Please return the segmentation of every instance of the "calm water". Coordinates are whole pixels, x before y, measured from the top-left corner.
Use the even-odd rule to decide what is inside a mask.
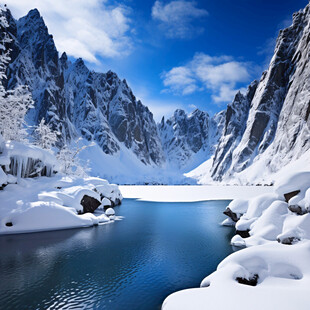
[[[215,270],[218,263],[233,251],[229,243],[233,232],[231,228],[218,225],[225,217],[222,213],[229,201],[216,201],[189,203],[165,203],[143,202],[132,200],[124,200],[122,206],[115,208],[117,214],[124,216],[125,220],[92,228],[0,237],[0,309],[83,309],[144,310],[160,309],[161,304],[167,295],[181,289],[199,286],[203,278]]]

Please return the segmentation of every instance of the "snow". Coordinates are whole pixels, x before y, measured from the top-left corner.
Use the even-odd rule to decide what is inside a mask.
[[[231,241],[232,245],[243,249],[230,255],[219,264],[217,270],[202,281],[201,288],[190,289],[177,292],[167,297],[163,305],[162,310],[203,309],[207,308],[220,310],[232,309],[245,310],[250,308],[271,310],[276,309],[288,310],[294,308],[305,310],[309,308],[308,298],[310,281],[310,214],[308,208],[310,201],[310,172],[304,171],[287,174],[279,173],[283,176],[277,180],[271,192],[249,199],[237,199],[228,206],[233,212],[239,212],[243,214],[236,224],[236,230],[249,231],[249,237],[243,238],[239,235],[235,235]],[[301,215],[290,211],[289,207],[293,201],[296,207],[304,208],[305,213]],[[298,195],[290,199],[288,203],[285,201],[284,194],[297,190],[301,190]],[[223,224],[232,224],[232,220],[228,219]]]
[[[106,215],[109,216],[114,216],[115,214],[115,212],[113,208],[108,208],[105,212]]]
[[[307,171],[298,173],[291,174],[288,178],[284,179],[281,179],[275,183],[276,191],[276,192],[279,196],[283,196],[285,193],[289,193],[294,191],[296,190],[300,190],[302,194],[303,193],[310,187],[310,171]]]
[[[107,206],[111,206],[111,202],[108,198],[104,197],[101,201],[101,206],[98,207],[101,209],[102,209]]]
[[[96,144],[90,143],[84,139],[79,144],[87,146],[78,155],[79,159],[83,166],[88,166],[90,175],[97,176],[101,178],[109,180],[111,182],[119,184],[196,184],[195,180],[185,177],[180,171],[176,171],[166,166],[161,167],[154,165],[145,165],[127,148],[120,142],[120,149],[118,153],[113,155],[104,153],[100,147]]]
[[[241,250],[231,255],[222,261],[215,272],[201,282],[202,288],[184,290],[171,295],[165,300],[162,308],[163,310],[204,309],[209,309],[224,310],[231,309],[246,310],[250,308],[255,309],[273,310],[276,309],[296,309],[305,310],[309,309],[309,304],[308,299],[310,280],[310,242],[308,241],[302,244],[291,246],[273,243]],[[238,283],[236,277],[250,277],[258,273],[258,283],[256,287]]]
[[[159,185],[153,186],[143,186],[137,185],[133,186],[121,185],[119,187],[124,198],[133,198],[147,201],[170,202],[186,202],[210,200],[230,200],[242,197],[249,198],[254,197],[263,193],[269,193],[273,191],[273,188],[268,186],[193,186],[181,186],[163,186]]]
[[[0,166],[0,186],[7,183],[7,176],[4,172],[2,168]]]
[[[104,191],[109,197],[118,198],[121,202],[122,198],[117,186],[109,184],[106,180],[102,180],[98,178],[80,178],[61,175],[57,175],[52,177],[41,177],[29,179],[21,179],[18,184],[9,184],[0,191],[0,234],[6,234],[25,233],[41,231],[93,226],[102,223],[109,222],[113,219],[106,216],[103,211],[97,210],[93,213],[77,214],[83,210],[83,208],[80,202],[85,194],[101,201],[100,192]]]
[[[229,205],[230,210],[232,211],[238,215],[242,215],[243,214],[247,211],[248,207],[248,200],[240,198],[236,199],[234,199]],[[238,216],[239,219],[240,216]]]

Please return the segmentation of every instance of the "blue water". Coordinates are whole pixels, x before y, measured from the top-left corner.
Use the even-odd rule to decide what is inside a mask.
[[[121,206],[115,208],[117,214],[125,217],[122,221],[91,228],[0,237],[0,309],[79,309],[148,310],[159,309],[165,297],[175,291],[192,287],[198,287],[203,278],[215,270],[218,263],[232,251],[229,241],[233,233],[231,228],[218,225],[225,217],[222,213],[230,201],[217,201],[186,203],[164,203],[144,202],[126,199]]]

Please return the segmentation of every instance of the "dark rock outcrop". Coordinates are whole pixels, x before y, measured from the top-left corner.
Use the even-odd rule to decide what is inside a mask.
[[[97,199],[87,195],[84,195],[80,203],[83,207],[83,213],[87,213],[88,212],[93,213],[101,204],[101,202],[97,200]]]
[[[250,237],[250,233],[249,235],[250,230],[240,231],[242,230],[236,230],[236,234],[240,235],[242,238],[246,238]]]
[[[299,240],[300,242],[300,239],[296,237],[288,237],[281,239],[277,239],[278,242],[286,245],[291,245],[297,243]]]
[[[224,214],[230,218],[235,222],[237,222],[240,218],[239,216],[228,207],[227,207],[223,213]]]
[[[288,203],[290,199],[299,194],[300,192],[300,190],[295,190],[297,191],[294,191],[284,194],[285,201]]]
[[[259,276],[258,274],[254,274],[253,276],[248,279],[241,277],[237,277],[236,279],[238,283],[247,285],[252,286],[256,286],[258,282]]]
[[[290,211],[299,215],[303,215],[307,213],[308,212],[299,206],[297,205],[289,205],[288,208]]]

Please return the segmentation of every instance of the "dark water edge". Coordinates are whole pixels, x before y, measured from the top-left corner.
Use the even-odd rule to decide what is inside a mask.
[[[115,208],[117,214],[126,217],[122,221],[90,228],[7,236],[0,236],[0,309],[78,309],[147,310],[160,309],[163,301],[169,294],[182,289],[199,286],[204,277],[213,272],[221,260],[233,251],[229,242],[235,231],[231,228],[218,225],[225,217],[222,213],[230,201],[211,201],[188,203],[174,203],[142,202],[127,198],[121,206]]]

